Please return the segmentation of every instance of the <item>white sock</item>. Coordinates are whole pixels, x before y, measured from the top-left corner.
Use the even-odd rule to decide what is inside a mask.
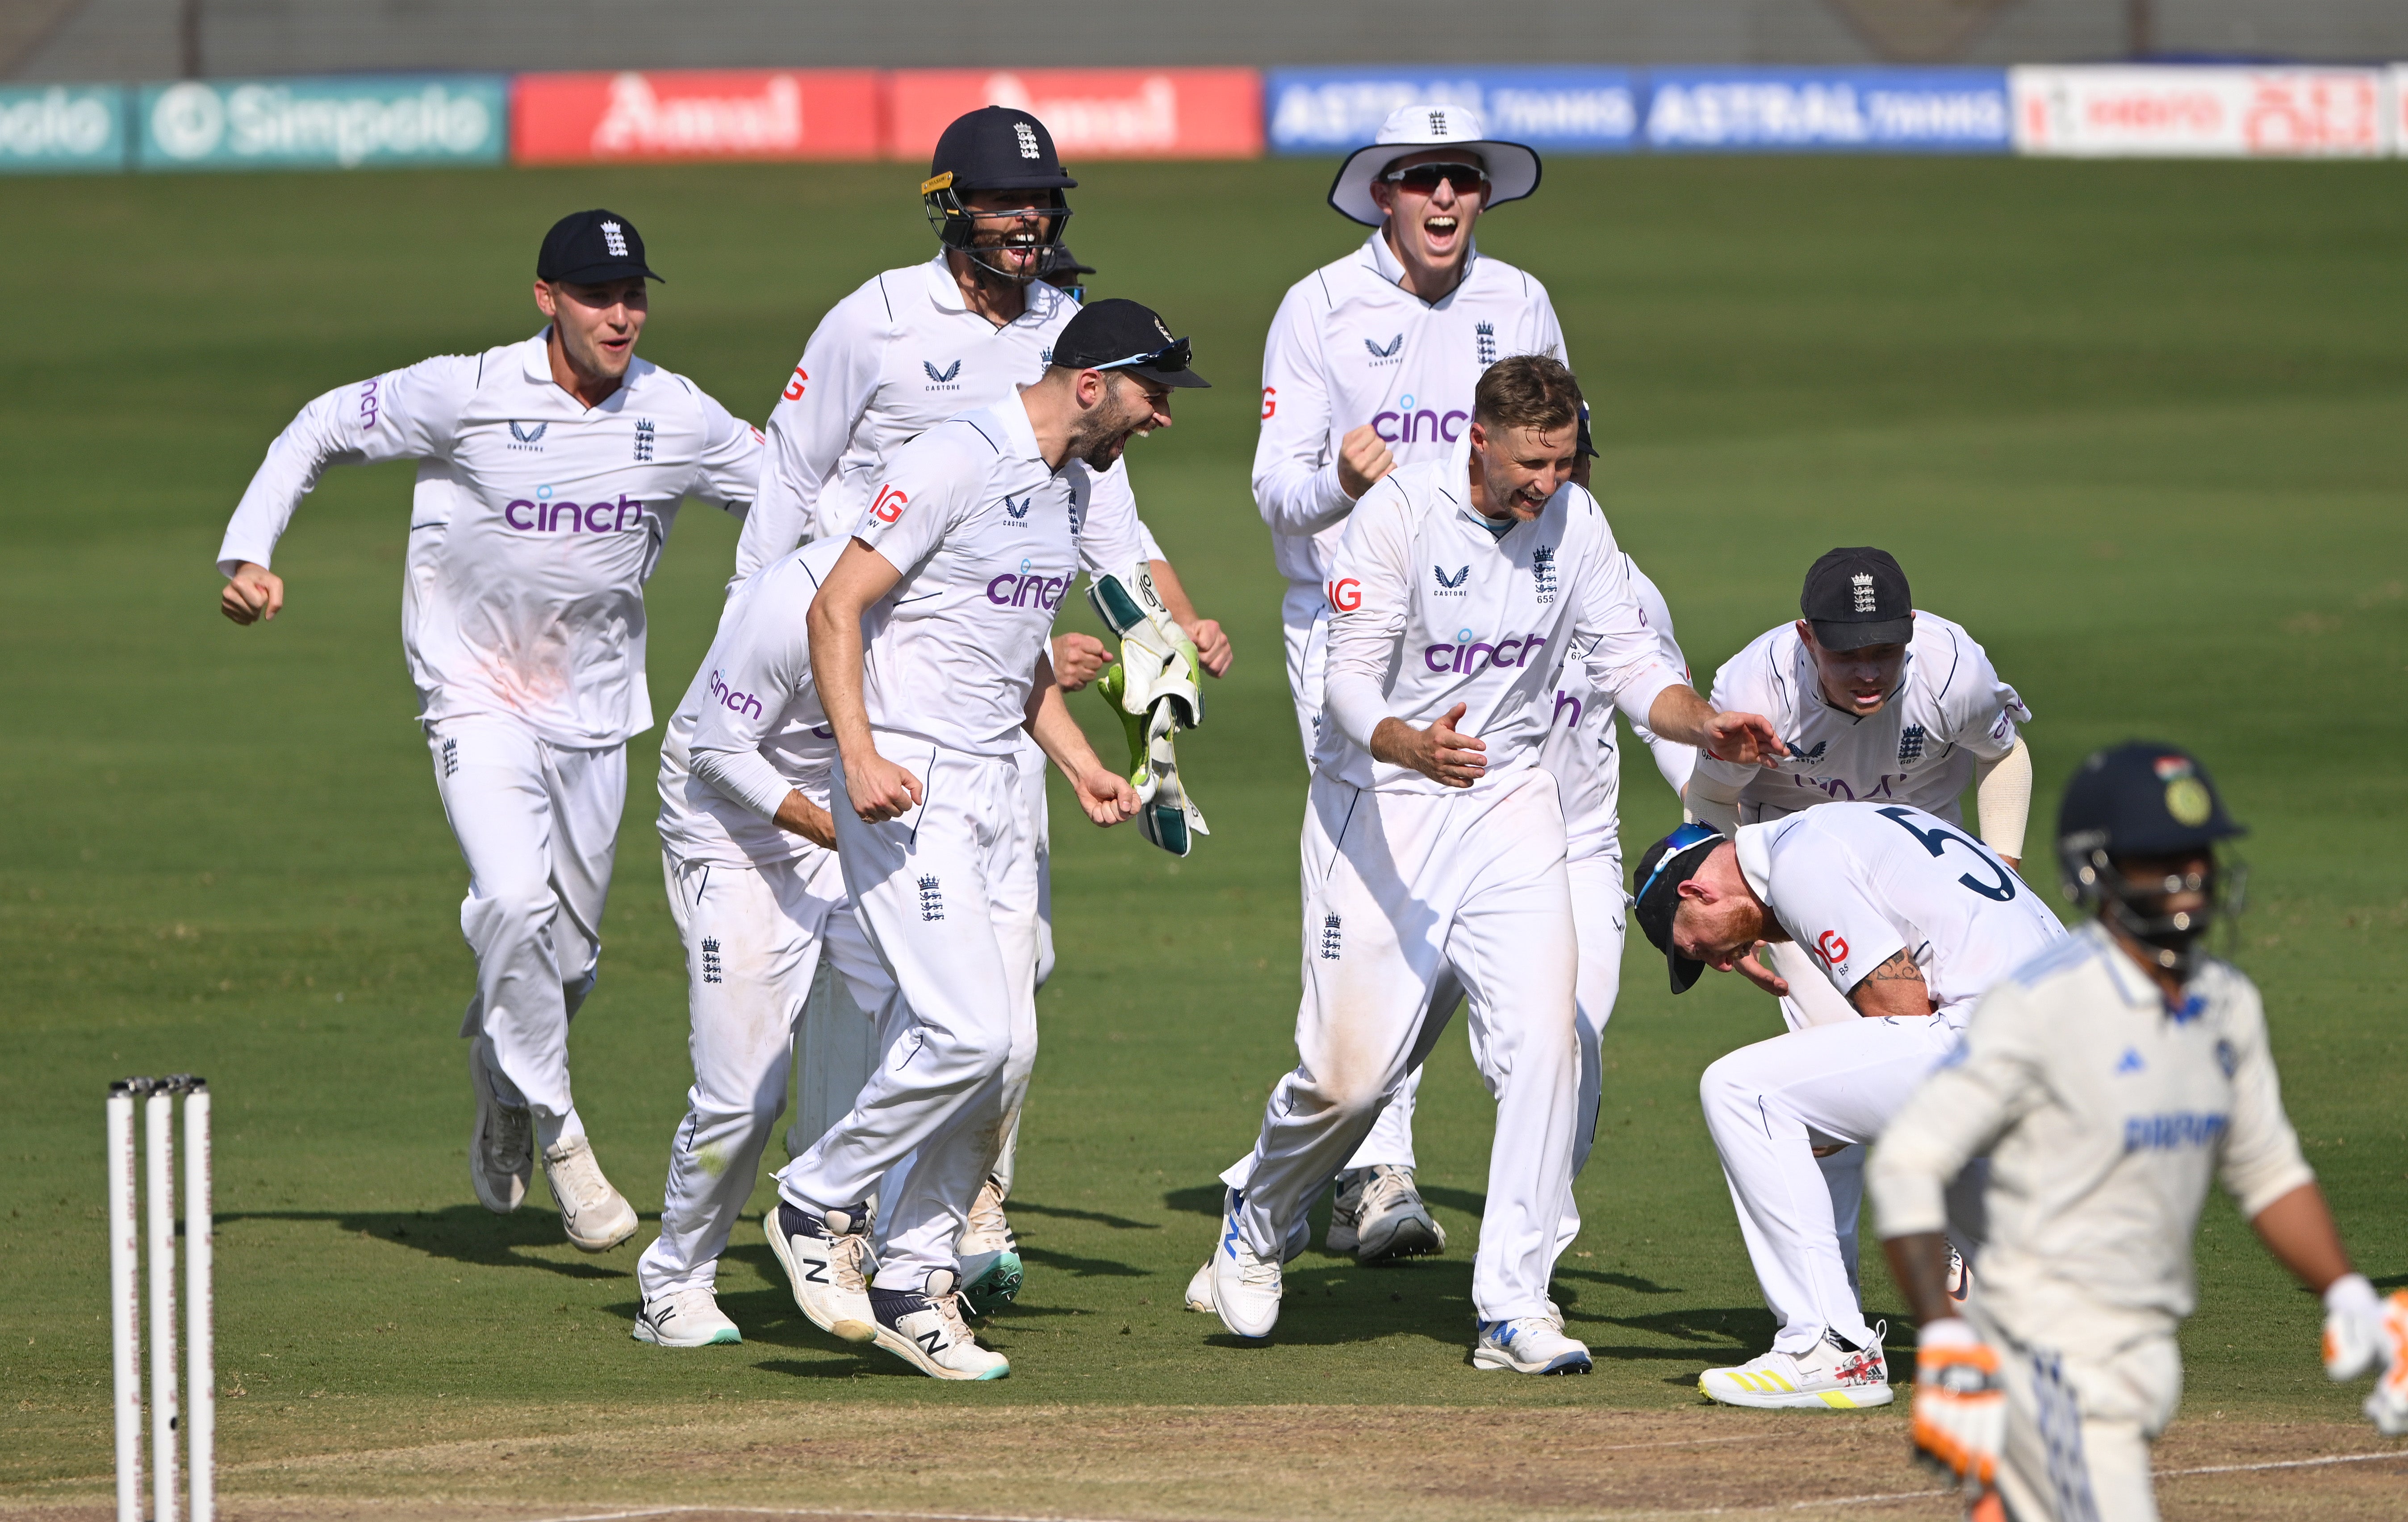
[[[565,1142],[583,1139],[586,1133],[578,1113],[573,1109],[565,1116],[555,1116],[541,1111],[535,1112],[535,1128],[539,1150],[547,1152]]]

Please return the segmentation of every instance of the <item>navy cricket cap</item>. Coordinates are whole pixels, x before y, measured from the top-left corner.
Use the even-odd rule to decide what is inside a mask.
[[[643,240],[630,221],[609,210],[598,208],[573,213],[559,220],[546,235],[539,251],[536,277],[548,281],[598,284],[629,278],[662,280],[646,265]]]
[[[955,192],[1072,188],[1078,183],[1063,170],[1049,131],[1031,112],[999,106],[988,106],[964,114],[947,126],[935,148],[924,194],[938,187],[933,182],[949,176],[948,185]]]
[[[1684,993],[1698,981],[1703,970],[1702,961],[1679,955],[1670,938],[1679,902],[1678,886],[1695,875],[1709,856],[1727,838],[1708,826],[1685,823],[1641,854],[1634,872],[1634,916],[1652,945],[1666,954],[1672,994]]]
[[[2195,757],[2181,748],[2161,742],[2134,740],[2092,754],[2066,785],[2057,824],[2060,853],[2103,850],[2111,856],[2178,854],[2245,834],[2245,828],[2230,818],[2210,776]]]
[[[1815,561],[1806,575],[1799,610],[1812,625],[1816,642],[1826,649],[1842,653],[1872,645],[1909,642],[1913,636],[1913,606],[1906,578],[1894,556],[1874,547],[1832,549]]]
[[[1082,307],[1062,329],[1054,345],[1052,365],[1077,369],[1125,370],[1169,388],[1209,388],[1209,383],[1191,370],[1192,350],[1189,338],[1174,338],[1166,323],[1153,309],[1127,298],[1107,298]]]

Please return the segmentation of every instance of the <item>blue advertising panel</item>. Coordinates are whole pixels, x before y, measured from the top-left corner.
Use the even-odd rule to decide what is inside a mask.
[[[1480,112],[1489,134],[1551,152],[1625,152],[1634,145],[1639,102],[1635,75],[1627,69],[1581,67],[1474,67],[1449,69],[1411,66],[1279,68],[1266,72],[1267,145],[1274,154],[1330,154],[1369,144],[1385,117],[1398,107],[1419,103],[1460,104]]]
[[[0,173],[121,171],[126,166],[125,91],[116,86],[52,86],[0,89]]]
[[[1642,136],[1645,148],[1661,151],[2009,152],[2012,147],[2012,113],[2005,70],[1982,68],[1896,69],[1665,68],[1650,70]]]
[[[140,87],[136,165],[143,169],[345,168],[435,165],[501,164],[509,136],[507,76],[432,76],[194,81]]]

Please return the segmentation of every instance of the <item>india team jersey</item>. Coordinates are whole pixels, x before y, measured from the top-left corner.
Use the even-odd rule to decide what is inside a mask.
[[[1563,652],[1578,643],[1588,681],[1642,723],[1656,696],[1681,681],[1632,597],[1627,566],[1595,499],[1578,486],[1565,484],[1533,521],[1513,523],[1500,533],[1469,501],[1468,442],[1443,461],[1400,467],[1373,485],[1352,514],[1334,565],[1326,691],[1314,759],[1318,769],[1342,782],[1383,791],[1454,792],[1411,769],[1373,760],[1367,746],[1379,719],[1392,716],[1416,727],[1426,725],[1462,701],[1468,710],[1457,729],[1484,740],[1487,773],[1474,792],[1537,762]]]
[[[1867,1171],[1885,1236],[1940,1229],[1944,1215],[1940,1185],[1973,1156],[1989,1155],[1988,1231],[1974,1303],[1980,1314],[2023,1343],[2109,1353],[2144,1335],[2169,1335],[2197,1304],[2191,1248],[2210,1178],[2216,1172],[2246,1218],[2314,1179],[2284,1111],[2258,989],[2237,969],[2206,960],[2175,1010],[2095,921],[2019,966],[1974,1009],[1956,1054],[1912,1098],[1885,1130]]]
[[[832,308],[815,330],[769,417],[762,492],[744,530],[744,547],[757,564],[775,558],[807,538],[851,533],[873,497],[879,467],[905,442],[949,418],[1009,401],[1018,386],[1036,382],[1051,364],[1054,342],[1080,307],[1067,293],[1039,281],[1027,285],[1024,314],[1000,328],[967,306],[942,252],[925,264],[886,271]],[[1104,563],[1124,573],[1138,556],[1136,510],[1125,466],[1118,463],[1096,481],[1090,534],[1119,546]]]
[[[544,335],[479,354],[436,358],[321,395],[274,441],[230,522],[218,560],[227,575],[243,560],[265,566],[294,512],[328,466],[410,458],[421,461],[406,564],[403,639],[425,720],[495,713],[520,718],[550,743],[584,749],[620,744],[653,722],[645,677],[644,583],[652,572],[682,497],[693,495],[741,514],[758,487],[762,438],[684,378],[635,358],[617,392],[590,410],[552,379]]]
[[[1777,818],[1828,801],[1862,800],[1906,803],[1954,823],[1960,820],[1960,797],[1972,781],[1976,761],[2002,758],[2014,747],[2017,726],[2032,718],[2017,693],[1998,676],[1984,650],[1956,624],[1918,610],[1899,690],[1878,713],[1861,718],[1833,708],[1823,696],[1813,660],[1791,623],[1758,637],[1717,671],[1711,699],[1715,709],[1760,713],[1768,718],[1790,753],[1774,771],[1699,757],[1698,774],[1741,789],[1740,818],[1747,823]]]
[[[1583,642],[1575,639],[1555,679],[1548,725],[1539,760],[1556,779],[1567,827],[1569,860],[1619,856],[1618,805],[1621,761],[1611,694],[1599,694],[1588,680]],[[1676,640],[1670,610],[1659,589],[1625,553],[1622,557],[1633,598],[1665,664],[1686,681],[1689,668]],[[1657,767],[1677,798],[1696,760],[1697,748],[1656,738],[1642,724],[1634,724],[1635,736],[1653,752]]]
[[[1941,1020],[1961,1027],[1978,998],[2065,932],[2036,893],[1985,847],[1930,812],[1906,806],[1860,802],[1828,805],[1773,822],[1741,826],[1734,841],[1741,871],[1779,924],[1844,997],[1885,960],[1903,950],[1920,970]]]
[[[666,728],[661,749],[659,832],[668,852],[681,860],[759,866],[782,861],[820,849],[768,818],[793,789],[826,808],[836,747],[811,676],[807,622],[810,603],[849,538],[820,539],[752,574],[731,596],[712,645]],[[714,755],[738,785],[736,796],[694,772],[695,755]]]
[[[854,535],[902,573],[897,585],[865,616],[864,697],[871,726],[971,754],[1004,755],[1016,751],[1038,658],[1044,652],[1057,610],[1080,569],[1078,538],[1095,477],[1083,463],[1072,460],[1055,473],[1042,459],[1025,405],[1017,398],[939,424],[904,446],[881,472],[877,488]]]
[[[1343,436],[1367,423],[1375,428],[1399,466],[1447,458],[1465,436],[1477,380],[1497,360],[1528,352],[1566,358],[1563,336],[1544,288],[1526,272],[1470,250],[1465,280],[1436,303],[1426,302],[1399,284],[1405,271],[1377,230],[1360,249],[1291,286],[1273,321],[1265,350],[1261,424],[1252,480],[1258,509],[1273,535],[1277,569],[1292,582],[1320,585],[1328,580],[1347,516],[1355,505],[1340,485],[1336,462]]]

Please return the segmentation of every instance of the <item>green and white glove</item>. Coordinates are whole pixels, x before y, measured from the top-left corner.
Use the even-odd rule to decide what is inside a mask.
[[[1154,589],[1149,567],[1140,561],[1128,575],[1109,574],[1093,579],[1087,596],[1101,619],[1122,640],[1119,658],[1095,685],[1121,719],[1130,750],[1128,778],[1141,803],[1139,824],[1146,840],[1178,857],[1189,854],[1194,835],[1210,834],[1203,816],[1184,790],[1175,759],[1174,737],[1178,730],[1197,727],[1203,716],[1200,661],[1195,645],[1172,620]]]

